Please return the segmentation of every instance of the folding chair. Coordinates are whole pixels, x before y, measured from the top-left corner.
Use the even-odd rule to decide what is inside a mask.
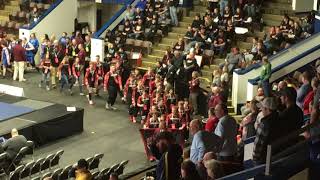
[[[104,155],[105,154],[97,154],[95,155],[94,156],[93,160],[89,165],[89,170],[91,170],[99,168],[99,166],[100,162]]]
[[[32,167],[31,170],[31,174],[29,175],[32,175],[38,173],[40,174],[41,170],[41,165],[45,160],[45,158],[41,158],[39,159],[38,159]]]
[[[71,170],[72,166],[73,165],[69,165],[65,167],[62,171],[59,176],[59,180],[67,180],[69,177],[69,171]]]
[[[28,149],[27,147],[22,147],[18,153],[14,158],[9,166],[9,170],[12,166],[16,168],[21,161],[25,155]]]
[[[20,173],[22,170],[24,166],[22,165],[21,165],[17,167],[14,171],[10,173],[9,178],[9,180],[19,180],[20,178]]]
[[[51,168],[57,165],[59,166],[59,162],[63,153],[64,153],[64,150],[59,150],[55,155],[50,163],[50,168]]]
[[[35,163],[34,161],[27,163],[24,167],[20,173],[20,179],[22,179],[30,176],[31,174],[31,170]]]
[[[2,153],[0,155],[0,175],[3,170],[4,173],[5,169],[5,164],[7,163],[7,159],[8,157],[6,152]]]
[[[111,173],[109,173],[110,168],[106,168],[102,170],[101,171],[99,174],[99,179],[102,179],[100,180],[105,179],[109,179],[109,177]]]
[[[55,155],[56,154],[49,154],[45,159],[41,165],[40,170],[42,171],[50,169],[50,164],[53,159]]]
[[[26,153],[26,155],[31,155],[32,156],[32,160],[34,160],[34,156],[32,155],[34,155],[34,151],[35,145],[33,141],[27,141],[26,147],[27,145],[28,149]]]
[[[128,164],[129,160],[125,160],[124,162],[123,160],[115,170],[114,172],[115,172],[119,175],[123,174],[124,170],[126,165]]]
[[[54,170],[51,176],[52,179],[55,180],[59,180],[59,176],[63,170],[62,168],[57,168],[59,169]]]

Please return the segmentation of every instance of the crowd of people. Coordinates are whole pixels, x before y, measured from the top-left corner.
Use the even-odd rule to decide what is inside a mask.
[[[130,38],[146,40],[152,40],[159,30],[165,31],[169,26],[178,26],[177,11],[177,4],[176,0],[162,1],[141,0],[135,8],[128,6],[126,13],[123,27],[114,32],[107,32],[106,39],[108,43],[105,51],[106,57],[90,57],[91,49],[90,34],[84,35],[78,32],[70,36],[64,32],[59,39],[47,36],[38,41],[35,34],[31,34],[29,39],[9,39],[1,38],[1,48],[2,74],[5,79],[12,72],[13,80],[26,81],[24,77],[24,69],[26,65],[40,72],[39,87],[49,90],[57,88],[58,84],[61,92],[65,89],[72,95],[75,87],[79,87],[79,95],[86,96],[90,105],[94,104],[95,96],[100,96],[100,90],[108,91],[108,96],[105,106],[106,110],[116,110],[115,104],[118,94],[123,102],[127,104],[130,121],[134,123],[140,120],[142,127],[156,129],[155,140],[148,145],[152,146],[152,152],[158,161],[156,172],[156,179],[177,179],[181,178],[186,180],[215,179],[234,172],[241,169],[240,157],[244,154],[241,148],[242,140],[255,136],[253,155],[254,164],[265,164],[267,145],[273,141],[299,129],[304,125],[316,122],[319,112],[319,102],[320,91],[317,74],[320,74],[319,62],[316,66],[316,74],[305,71],[294,83],[292,79],[286,79],[278,83],[277,87],[269,84],[271,73],[271,65],[266,55],[280,50],[312,34],[312,18],[306,20],[307,24],[304,29],[286,15],[281,25],[267,36],[265,41],[254,38],[252,49],[242,54],[238,48],[233,46],[235,26],[244,26],[256,17],[260,4],[254,1],[249,1],[243,4],[227,6],[227,1],[209,1],[210,6],[204,17],[196,16],[185,37],[180,37],[177,43],[167,51],[163,58],[158,60],[155,69],[149,67],[145,73],[131,66],[128,55],[124,49],[125,39]],[[254,99],[241,108],[244,117],[240,124],[229,114],[227,104],[230,86],[230,76],[233,70],[262,60],[264,67],[260,77],[260,87]],[[228,47],[232,47],[231,52],[226,55],[225,63],[221,64],[219,69],[213,70],[213,81],[208,92],[201,88],[200,74],[201,64],[197,64],[196,55],[203,55],[204,51],[209,49],[224,57]],[[190,133],[193,138],[189,152],[184,152],[171,132],[177,129],[183,132],[186,141]],[[297,139],[284,143],[272,152],[275,153],[295,143]],[[35,57],[39,49],[41,62],[38,67],[35,62]],[[317,158],[319,141],[311,146],[316,148],[312,158]],[[81,160],[78,164],[80,171],[85,171],[86,164]],[[304,133],[305,138],[311,138],[317,130]],[[198,115],[207,117],[204,126]],[[305,116],[310,116],[310,121],[305,121]],[[14,67],[13,73],[11,69],[12,63]]]

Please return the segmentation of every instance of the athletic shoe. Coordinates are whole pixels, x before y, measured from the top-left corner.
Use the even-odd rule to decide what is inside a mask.
[[[50,89],[50,87],[48,86],[46,86],[46,90],[49,91]]]
[[[73,93],[71,89],[68,89],[70,95],[71,95],[72,97]]]
[[[39,88],[42,88],[42,84],[40,82],[38,85]]]
[[[94,104],[92,100],[89,100],[89,104],[92,105]]]
[[[78,95],[83,96],[84,96],[84,93],[81,93]]]
[[[111,106],[112,111],[113,110],[117,110],[117,108],[113,106]]]
[[[133,117],[133,123],[136,123],[137,122],[135,117]]]
[[[106,102],[105,108],[108,110],[110,110],[110,105],[107,103]]]
[[[19,80],[19,82],[24,82],[28,80],[25,79],[21,79],[23,80]]]

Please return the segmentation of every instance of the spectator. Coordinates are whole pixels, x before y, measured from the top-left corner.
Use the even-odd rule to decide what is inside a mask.
[[[205,130],[211,133],[215,133],[214,132],[219,121],[219,119],[215,116],[214,109],[215,108],[209,108],[208,113],[208,118],[205,126]]]
[[[221,16],[225,16],[224,15],[225,6],[226,8],[229,4],[228,0],[220,0],[220,12]]]
[[[251,137],[255,135],[256,133],[254,126],[255,122],[259,112],[259,109],[257,105],[259,102],[255,100],[252,100],[250,103],[250,113],[245,117],[243,119],[240,125],[241,128],[242,126],[242,139],[244,140]]]
[[[204,156],[201,162],[197,165],[197,169],[201,178],[204,180],[208,178],[208,176],[206,170],[205,163],[210,160],[212,159],[216,159],[216,154],[213,152],[207,152]]]
[[[303,113],[301,109],[297,106],[296,101],[297,97],[297,93],[295,89],[291,87],[287,87],[283,91],[279,92],[282,94],[280,96],[281,102],[286,108],[281,112],[279,116],[281,124],[278,124],[282,127],[282,131],[281,131],[283,136],[287,135],[301,128],[303,124]]]
[[[210,152],[219,152],[222,145],[222,142],[220,138],[216,135],[212,133],[206,132],[208,131],[203,131],[201,127],[201,121],[199,120],[192,120],[190,124],[190,132],[193,136],[193,138],[190,153],[190,159],[193,163],[198,164],[202,159],[205,153]]]
[[[205,165],[207,172],[208,177],[207,180],[214,180],[220,178],[224,176],[224,171],[222,166],[217,160],[213,159],[206,161],[204,165]]]
[[[221,138],[223,142],[222,150],[218,153],[218,155],[217,159],[221,161],[233,161],[237,150],[237,143],[236,139],[237,133],[237,124],[234,118],[229,115],[228,114],[228,110],[227,105],[223,104],[220,104],[215,107],[215,114],[218,119],[219,117],[219,122],[215,130],[215,134]]]
[[[178,21],[177,12],[177,8],[179,4],[179,1],[177,0],[170,0],[168,1],[169,5],[169,8],[171,20],[172,25],[177,26],[178,26]]]
[[[189,80],[190,94],[189,99],[192,104],[193,110],[194,110],[194,114],[198,114],[198,108],[199,102],[198,104],[198,99],[200,92],[200,81],[199,76],[200,76],[198,72],[197,71],[193,71],[192,74],[192,78],[190,82]]]
[[[34,48],[31,52],[30,57],[30,64],[31,64],[34,69],[35,67],[35,55],[37,54],[39,47],[39,42],[37,38],[36,37],[35,33],[31,33],[30,37],[29,42],[33,47]]]
[[[174,138],[172,134],[169,132],[164,131],[166,132],[163,132],[159,133],[156,139],[156,145],[158,149],[158,154],[160,153],[160,158],[156,168],[156,180],[174,180],[179,179],[180,175],[180,165],[182,161],[182,149],[179,145],[174,142]],[[155,157],[159,157],[159,155],[155,155],[157,156]]]
[[[109,179],[110,180],[119,180],[118,174],[116,173],[111,173]]]
[[[243,60],[244,62],[244,59],[242,55],[241,53],[240,55],[239,48],[235,47],[237,48],[232,48],[232,52],[228,54],[225,60],[225,65],[229,66],[228,67],[228,72],[231,73],[232,73],[234,69],[238,68],[238,64],[242,62]]]
[[[6,141],[2,145],[3,150],[7,153],[7,157],[11,160],[13,160],[18,153],[22,147],[25,147],[27,143],[27,139],[22,135],[19,135],[18,130],[14,128],[14,129],[11,130],[11,138]]]
[[[263,57],[262,60],[263,64],[262,69],[260,76],[261,86],[262,86],[265,97],[270,97],[270,90],[271,92],[269,80],[271,76],[271,65],[267,58],[268,57]]]
[[[314,96],[316,92],[317,88],[319,84],[319,81],[317,77],[314,77],[311,82],[312,90],[308,93],[304,99],[303,105],[303,109],[304,115],[310,115],[311,111],[312,103],[314,99]]]
[[[4,42],[1,42],[2,51],[1,52],[1,58],[3,71],[2,73],[2,77],[4,78],[6,77],[6,73],[7,69],[9,70],[11,66],[10,58],[11,59],[10,53],[8,47],[8,42],[6,41],[2,41]]]
[[[13,78],[14,82],[16,80],[18,75],[19,75],[19,81],[22,82],[27,80],[24,77],[24,71],[26,59],[26,51],[22,46],[22,40],[19,39],[17,42],[19,42],[14,46],[13,51],[14,69],[14,73]]]
[[[214,108],[219,104],[223,103],[223,98],[220,93],[220,88],[217,86],[211,86],[211,91],[212,91],[208,98],[209,99],[208,102],[208,108]]]
[[[75,178],[75,180],[91,180],[93,178],[92,175],[88,169],[88,162],[84,159],[80,159],[77,164],[76,168],[72,170],[74,170]]]
[[[201,179],[197,171],[196,166],[193,162],[189,160],[186,160],[182,162],[181,167],[181,180],[201,180]]]
[[[260,164],[264,163],[266,159],[267,149],[267,145],[271,143],[272,141],[278,137],[279,137],[279,133],[281,132],[281,128],[278,125],[279,115],[277,111],[276,112],[277,104],[275,98],[271,97],[266,97],[262,102],[257,105],[261,109],[263,117],[258,125],[257,129],[256,136],[254,143],[253,152],[253,160],[255,164]]]
[[[34,56],[33,51],[35,51],[35,47],[28,41],[26,37],[25,36],[22,40],[22,45],[26,52],[26,55],[27,65],[31,65],[34,64]]]
[[[307,94],[311,91],[312,91],[312,88],[310,82],[311,82],[311,78],[312,78],[310,73],[308,71],[304,71],[306,72],[303,72],[301,80],[303,84],[301,86],[297,91],[297,93],[296,104],[301,108],[303,108],[303,102]]]
[[[29,23],[30,25],[37,22],[39,19],[40,14],[37,7],[35,6],[34,6],[31,13],[30,14]]]

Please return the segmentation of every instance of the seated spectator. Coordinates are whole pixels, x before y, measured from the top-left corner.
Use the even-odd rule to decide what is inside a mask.
[[[145,33],[146,40],[151,41],[152,41],[157,33],[158,29],[159,29],[157,21],[154,19],[153,20],[152,18],[151,23],[147,28],[148,28],[148,32]]]
[[[255,164],[260,164],[264,163],[266,159],[267,149],[267,145],[271,143],[272,141],[278,137],[282,130],[281,129],[278,125],[279,117],[277,110],[276,112],[277,106],[277,104],[275,98],[271,97],[266,97],[262,102],[258,104],[258,106],[261,110],[261,112],[263,116],[258,124],[255,141],[254,140],[253,155],[253,160]]]
[[[191,26],[193,30],[193,31],[197,31],[200,30],[200,25],[204,24],[203,23],[201,19],[200,18],[200,14],[196,14],[196,16],[195,16]]]
[[[40,14],[37,7],[35,6],[30,14],[29,20],[29,24],[32,24],[38,21],[40,16]]]
[[[10,138],[2,144],[2,146],[3,150],[7,153],[7,157],[12,161],[19,152],[21,148],[26,146],[27,142],[27,140],[23,135],[19,135],[18,130],[14,128],[14,129],[11,130],[11,138]]]
[[[189,160],[186,160],[181,163],[181,180],[201,180],[201,179],[197,171],[196,166],[193,162]]]
[[[246,116],[243,119],[240,125],[241,128],[242,126],[242,139],[244,140],[251,137],[255,135],[256,133],[254,126],[255,122],[259,112],[259,109],[257,105],[259,102],[255,100],[252,100],[250,103],[250,113]]]
[[[211,86],[211,92],[208,97],[208,108],[211,109],[209,108],[214,108],[219,104],[223,103],[223,98],[220,93],[220,88],[217,86]]]
[[[216,135],[212,133],[205,131],[202,130],[201,125],[201,121],[196,119],[197,120],[192,120],[190,124],[190,132],[193,136],[193,138],[190,153],[190,159],[193,163],[198,164],[202,159],[205,153],[210,152],[220,152],[220,149],[222,145],[222,142],[220,138]]]
[[[222,20],[222,18],[218,8],[215,8],[213,11],[212,16],[211,14],[214,24],[215,22],[215,25],[221,24]]]
[[[173,51],[175,51],[175,50],[183,52],[184,50],[184,46],[185,46],[184,42],[182,38],[179,38],[177,43],[173,46]]]
[[[227,43],[225,35],[223,30],[220,29],[218,32],[218,34],[215,39],[213,43],[213,44],[210,49],[215,51],[215,54],[219,55],[219,57],[222,57],[224,55],[226,44]]]
[[[237,143],[236,139],[237,133],[237,124],[235,119],[229,115],[228,114],[228,109],[226,105],[224,104],[220,104],[215,107],[215,114],[218,119],[219,117],[219,122],[215,130],[215,134],[221,138],[222,138],[223,142],[222,150],[218,153],[218,155],[217,159],[221,161],[233,161],[236,153],[237,151]]]
[[[241,53],[240,55],[239,48],[235,47],[236,48],[232,48],[232,52],[228,54],[225,60],[225,64],[222,64],[221,66],[227,65],[228,66],[228,70],[229,74],[233,72],[233,70],[238,68],[239,63],[240,63],[245,60],[244,59],[242,55]]]
[[[207,171],[207,176],[208,176],[207,180],[214,180],[220,178],[224,176],[224,171],[222,165],[219,163],[220,162],[214,159],[212,159],[207,161],[206,161],[204,165]]]
[[[118,174],[116,173],[111,173],[109,177],[109,180],[119,180]]]
[[[304,115],[310,115],[311,111],[311,107],[312,105],[311,103],[313,102],[315,93],[319,84],[319,81],[317,77],[314,77],[311,82],[312,89],[305,97],[303,103],[303,109]]]
[[[242,26],[243,22],[243,15],[240,8],[238,7],[236,8],[236,12],[232,17],[232,21],[237,27]]]
[[[188,26],[188,29],[184,37],[184,38],[188,44],[191,40],[192,42],[194,38],[194,31],[193,31],[191,26]]]
[[[301,86],[297,91],[297,93],[296,104],[301,108],[303,108],[303,103],[306,96],[311,90],[312,92],[312,88],[310,83],[311,81],[311,76],[309,72],[308,71],[304,71],[306,72],[303,72],[301,80],[303,84]]]
[[[252,18],[256,17],[256,14],[257,8],[254,2],[254,0],[248,0],[246,4],[245,4],[243,9],[246,17],[250,17]]]
[[[214,132],[219,121],[219,119],[215,116],[214,112],[214,108],[210,108],[208,111],[208,118],[205,126],[205,130],[212,133]]]
[[[71,170],[69,172],[69,177],[74,177],[75,179],[76,180],[91,180],[93,178],[91,173],[88,169],[89,164],[88,163],[85,159],[80,159],[75,166],[76,167],[71,168]]]
[[[133,29],[133,33],[129,36],[132,38],[142,40],[144,37],[144,33],[145,27],[144,27],[142,19],[138,19],[137,23],[136,24]]]

